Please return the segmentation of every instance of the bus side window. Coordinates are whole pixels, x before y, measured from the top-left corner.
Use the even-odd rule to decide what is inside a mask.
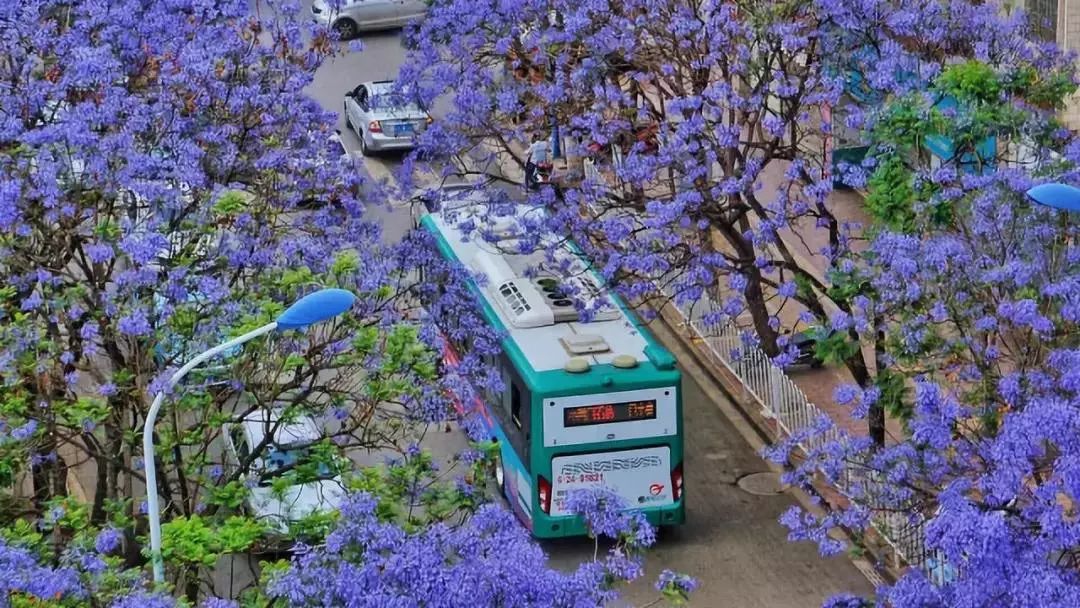
[[[505,418],[511,416],[511,390],[513,386],[513,379],[505,363],[501,367],[501,371],[503,387],[501,402],[503,413],[501,417]]]
[[[520,391],[516,383],[511,382],[510,387],[510,392],[511,414],[514,424],[520,429],[522,428],[521,415],[522,401]]]

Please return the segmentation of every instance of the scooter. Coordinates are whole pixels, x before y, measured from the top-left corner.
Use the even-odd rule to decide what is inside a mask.
[[[796,347],[798,354],[791,365],[808,365],[812,368],[816,369],[822,367],[823,363],[815,355],[815,345],[816,341],[809,331],[802,331],[793,335],[790,343]]]
[[[537,164],[532,176],[528,181],[527,186],[530,191],[536,191],[543,185],[550,184],[551,175],[553,166],[552,163],[542,163]]]

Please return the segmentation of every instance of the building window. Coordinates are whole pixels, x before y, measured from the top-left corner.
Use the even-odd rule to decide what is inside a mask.
[[[1032,21],[1033,30],[1036,35],[1048,41],[1056,42],[1056,37],[1058,13],[1058,0],[1028,0],[1027,4],[1028,14]]]

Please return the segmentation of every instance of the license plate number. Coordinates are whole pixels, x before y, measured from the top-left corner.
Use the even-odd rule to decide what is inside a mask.
[[[413,135],[413,129],[412,125],[397,125],[394,130],[395,136]]]

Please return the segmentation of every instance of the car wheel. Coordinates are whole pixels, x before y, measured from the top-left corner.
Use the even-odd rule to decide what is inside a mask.
[[[341,40],[350,40],[354,38],[358,35],[358,28],[356,23],[352,20],[348,18],[343,18],[336,21],[333,26],[333,30],[336,32]]]
[[[370,156],[371,151],[369,149],[367,145],[363,130],[362,129],[358,131],[360,142],[360,151],[363,156]]]
[[[681,526],[672,524],[661,524],[655,528],[657,540],[670,541],[679,537],[680,527]]]
[[[351,122],[347,108],[347,104],[343,104],[343,111],[345,118],[345,125],[348,130],[352,130],[353,126]]]

